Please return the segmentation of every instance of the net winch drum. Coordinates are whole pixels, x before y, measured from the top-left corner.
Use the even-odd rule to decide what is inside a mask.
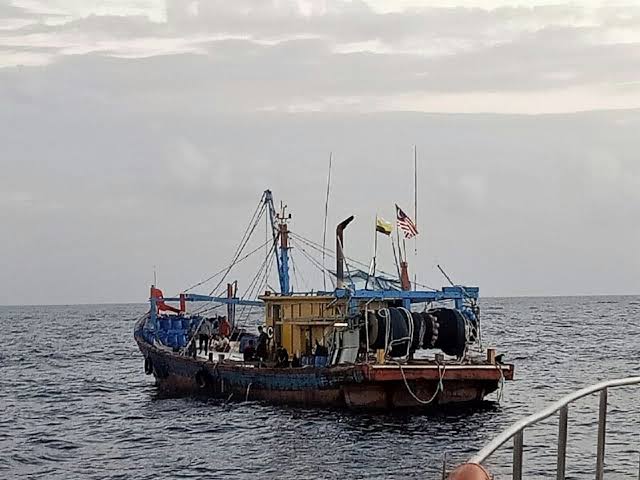
[[[412,312],[408,316],[406,310],[398,308],[390,308],[379,310],[369,315],[368,323],[369,335],[369,347],[373,349],[382,349],[391,344],[389,355],[393,357],[401,357],[406,355],[409,341],[408,336],[412,332],[410,351],[421,349],[441,349],[445,354],[455,356],[462,356],[467,345],[466,325],[467,321],[459,310],[448,308],[439,308],[430,310],[426,312]],[[475,322],[470,322],[475,328]],[[411,329],[410,320],[413,324]],[[468,340],[473,341],[473,337]]]

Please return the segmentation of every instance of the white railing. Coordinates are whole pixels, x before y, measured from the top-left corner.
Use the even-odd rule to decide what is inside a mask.
[[[513,459],[512,480],[522,480],[523,462],[524,430],[558,412],[559,416],[556,480],[565,480],[567,432],[569,405],[578,399],[600,392],[597,445],[597,451],[595,473],[595,480],[603,480],[608,396],[608,389],[616,387],[640,385],[640,376],[613,380],[599,383],[582,389],[567,395],[544,409],[517,422],[499,435],[470,459],[468,463],[482,464],[498,449],[513,438]]]

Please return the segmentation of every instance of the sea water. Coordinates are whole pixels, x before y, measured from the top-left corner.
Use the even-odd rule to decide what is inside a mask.
[[[146,305],[109,305],[0,307],[0,478],[59,479],[229,479],[349,479],[353,478],[430,479],[439,478],[444,454],[450,466],[470,456],[513,422],[540,409],[566,393],[601,380],[640,374],[640,297],[573,297],[569,298],[490,298],[481,300],[484,346],[495,346],[515,368],[515,381],[507,383],[500,402],[494,393],[480,407],[448,409],[424,414],[381,414],[276,406],[257,403],[228,403],[202,398],[164,398],[158,395],[152,377],[144,375],[143,360],[133,339],[134,319],[145,312]],[[637,479],[640,444],[640,387],[611,390],[607,434],[606,477],[614,479]],[[597,427],[597,395],[573,405],[569,413],[568,478],[593,478]],[[553,417],[525,433],[525,479],[545,479],[554,477],[558,417]],[[498,478],[509,478],[511,451],[506,445],[487,463]]]

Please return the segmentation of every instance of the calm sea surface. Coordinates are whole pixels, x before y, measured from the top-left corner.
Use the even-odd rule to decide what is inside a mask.
[[[516,367],[516,381],[508,383],[501,402],[494,395],[480,408],[416,415],[380,415],[269,406],[252,402],[231,404],[196,398],[159,398],[151,377],[143,375],[143,362],[132,336],[134,318],[145,311],[145,305],[110,305],[0,308],[0,478],[58,479],[289,478],[311,479],[356,478],[436,479],[445,452],[453,464],[479,449],[503,428],[566,393],[598,380],[640,374],[640,298],[632,297],[486,299],[482,301],[485,343],[497,346]],[[610,479],[637,479],[640,444],[640,388],[611,391],[606,477]],[[568,478],[593,478],[596,437],[597,396],[580,403],[570,411]],[[551,478],[554,472],[557,423],[555,417],[525,435],[525,478]],[[506,478],[510,448],[503,448],[489,464],[499,478]]]

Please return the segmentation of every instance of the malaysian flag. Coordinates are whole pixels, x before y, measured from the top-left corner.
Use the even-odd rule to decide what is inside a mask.
[[[399,229],[403,231],[405,238],[408,239],[412,238],[418,234],[418,230],[415,224],[396,203],[397,220],[397,224]]]

